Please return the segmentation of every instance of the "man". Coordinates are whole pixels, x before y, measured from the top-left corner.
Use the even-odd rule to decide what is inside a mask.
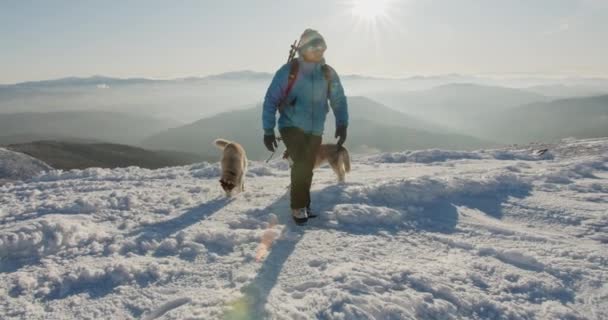
[[[266,93],[262,115],[264,134],[264,145],[273,153],[278,146],[275,135],[276,113],[280,112],[278,123],[279,130],[293,163],[291,170],[291,203],[292,215],[296,224],[302,224],[316,216],[310,209],[310,194],[315,156],[321,144],[325,121],[330,105],[335,116],[336,122],[335,138],[339,138],[337,143],[339,149],[346,140],[348,121],[348,108],[344,91],[338,76],[334,69],[325,64],[324,55],[327,45],[320,33],[308,28],[301,36],[298,49],[298,58],[282,66],[276,73]]]

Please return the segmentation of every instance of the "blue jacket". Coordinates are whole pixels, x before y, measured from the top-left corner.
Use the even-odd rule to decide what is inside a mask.
[[[287,127],[296,127],[301,129],[306,133],[317,135],[323,135],[325,121],[330,105],[336,119],[336,126],[348,126],[348,113],[347,100],[339,78],[336,72],[332,69],[330,94],[328,98],[328,85],[322,67],[325,62],[316,63],[306,62],[299,57],[299,66],[297,78],[287,99],[287,104],[280,116],[278,122],[279,129]],[[262,121],[265,135],[273,135],[274,131],[278,106],[288,86],[288,78],[290,71],[290,63],[282,66],[276,73],[267,91],[263,105]]]

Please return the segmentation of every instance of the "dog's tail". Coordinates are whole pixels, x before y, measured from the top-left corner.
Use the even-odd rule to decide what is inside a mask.
[[[348,150],[344,147],[342,147],[339,152],[340,152],[340,157],[341,155],[344,164],[344,168],[346,172],[350,172],[351,168],[350,156]]]
[[[215,146],[223,150],[227,145],[231,144],[231,142],[227,140],[223,139],[219,138],[221,139],[216,139],[214,142]]]

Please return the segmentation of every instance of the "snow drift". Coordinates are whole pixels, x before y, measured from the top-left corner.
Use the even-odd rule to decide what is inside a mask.
[[[300,228],[290,221],[288,195],[289,173],[287,164],[279,159],[268,164],[251,162],[245,192],[234,198],[225,198],[217,181],[220,171],[217,162],[153,170],[136,168],[47,171],[23,183],[0,186],[0,304],[2,319],[100,319],[311,319],[603,319],[608,317],[608,250],[608,139],[568,140],[560,144],[467,152],[432,150],[356,157],[346,183],[337,185],[334,173],[327,166],[316,171],[313,189],[313,206],[321,215]]]
[[[35,176],[44,171],[47,171],[53,168],[41,161],[27,155],[2,148],[0,148],[0,182],[3,180],[24,180]]]

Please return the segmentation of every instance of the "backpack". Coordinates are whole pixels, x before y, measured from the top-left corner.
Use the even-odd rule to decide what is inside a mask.
[[[290,63],[290,70],[288,78],[288,84],[284,94],[278,106],[279,112],[282,112],[287,104],[287,99],[297,79],[299,68],[299,63],[297,59],[293,59]],[[331,85],[331,80],[333,68],[326,64],[322,65],[322,69],[324,76],[327,81],[327,95],[329,98],[331,91],[330,93]],[[295,101],[293,101],[290,105],[294,105]]]

